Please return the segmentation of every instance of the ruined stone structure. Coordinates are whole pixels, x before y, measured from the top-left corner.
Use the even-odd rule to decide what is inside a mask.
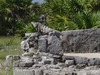
[[[71,56],[65,56],[64,53],[69,53],[73,52],[80,53],[87,53],[100,52],[100,29],[94,29],[78,30],[66,31],[60,32],[56,30],[54,30],[45,26],[44,26],[39,23],[32,22],[33,26],[36,28],[37,32],[38,33],[26,33],[25,36],[27,36],[27,41],[29,44],[29,48],[27,52],[23,53],[20,60],[15,61],[13,67],[14,65],[14,75],[100,75],[100,58],[89,58],[85,57]]]

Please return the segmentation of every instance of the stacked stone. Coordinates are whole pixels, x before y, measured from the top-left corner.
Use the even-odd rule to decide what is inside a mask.
[[[38,38],[37,42],[35,42],[35,45],[36,49],[40,49],[39,50],[44,52],[48,52],[59,55],[63,55],[63,52],[69,52],[84,53],[91,53],[100,52],[100,37],[99,39],[100,35],[100,29],[88,29],[84,30],[80,30],[66,31],[61,32],[61,35],[58,35],[58,33],[53,33],[56,35],[46,35],[36,36],[37,33],[26,34],[27,37],[27,35],[31,35],[31,39],[33,37],[37,38],[36,37]],[[30,39],[30,36],[29,37],[28,39]]]
[[[30,53],[33,49],[33,52],[37,52],[39,49],[39,52],[43,52],[50,53],[56,55],[62,56],[63,55],[63,51],[62,42],[63,42],[61,38],[60,40],[57,36],[43,35],[39,36],[37,33],[33,33],[29,34],[31,33],[27,34],[29,33],[25,34],[25,37],[29,36],[28,37],[26,40],[28,41],[29,45],[30,49],[29,47],[29,51]]]
[[[69,56],[62,56],[62,61],[55,61],[55,55],[48,53],[42,53],[44,52],[40,53],[37,55],[33,55],[33,57],[22,56],[21,59],[22,60],[19,60],[14,63],[14,75],[90,75],[88,74],[93,75],[100,75],[100,66],[99,68],[100,62],[100,58],[91,58],[81,57],[75,56],[77,57]],[[58,57],[57,55],[56,57]]]
[[[67,31],[61,32],[62,35],[57,36],[56,32],[49,35],[40,35],[37,33],[26,34],[25,36],[28,36],[27,41],[29,43],[29,47],[28,52],[24,52],[26,53],[22,54],[21,59],[15,62],[14,63],[14,75],[100,75],[100,58],[90,58],[74,56],[64,56],[63,53],[66,52],[100,52],[100,38],[99,40],[100,34],[100,29],[93,29],[89,30],[90,29],[86,30],[79,30],[71,31],[65,32]],[[32,54],[34,55],[31,55]]]

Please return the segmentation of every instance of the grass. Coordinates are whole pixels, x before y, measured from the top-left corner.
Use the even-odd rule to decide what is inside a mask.
[[[0,37],[0,75],[5,75],[5,71],[6,73],[5,69],[6,69],[4,65],[5,59],[7,55],[21,55],[22,54],[22,50],[20,48],[20,43],[22,39],[21,39],[18,37]],[[9,72],[9,75],[13,75],[13,69],[11,68]]]

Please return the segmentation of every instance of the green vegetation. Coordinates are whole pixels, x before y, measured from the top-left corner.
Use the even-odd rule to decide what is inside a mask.
[[[24,36],[24,33],[29,32],[34,32],[35,30],[31,24],[29,24],[33,21],[39,21],[39,16],[44,13],[44,15],[45,13],[47,18],[46,25],[54,29],[56,29],[60,31],[69,30],[81,29],[98,28],[100,27],[100,8],[100,0],[44,0],[46,1],[42,4],[36,3],[32,3],[32,0],[0,0],[0,35],[11,35],[15,36],[16,34],[22,36]]]
[[[18,37],[0,37],[0,75],[5,75],[6,70],[5,72],[6,67],[4,65],[5,59],[7,55],[21,55],[22,54],[22,50],[20,49],[20,45],[21,39]],[[9,72],[9,75],[13,75],[13,73],[12,66]]]
[[[20,45],[21,39],[18,37],[0,37],[0,59],[5,59],[6,55],[13,54],[11,55],[15,54],[13,55],[17,54],[18,54],[18,55],[22,53],[21,48],[20,50]]]
[[[38,4],[34,4],[33,5],[32,0],[0,0],[0,35],[9,35],[7,34],[15,36],[16,33],[17,35],[20,31],[22,34],[25,33],[25,29],[27,32],[27,28],[26,27],[30,28],[28,27],[30,27],[30,22],[34,20],[36,14],[34,13],[38,12],[37,7]],[[35,30],[33,28],[31,32]]]
[[[43,4],[43,8],[45,12],[47,12],[48,19],[47,22],[48,25],[53,28],[61,31],[68,30],[83,29],[95,28],[99,28],[100,26],[100,17],[99,19],[100,13],[100,0],[45,0],[45,3]]]

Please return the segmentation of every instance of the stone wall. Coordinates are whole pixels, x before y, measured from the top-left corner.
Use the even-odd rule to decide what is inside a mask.
[[[14,65],[13,72],[14,70],[14,75],[100,75],[100,58],[90,58],[74,56],[65,56],[64,53],[72,52],[81,53],[87,53],[92,52],[90,53],[96,52],[100,52],[100,29],[88,29],[84,30],[80,30],[64,31],[60,33],[55,31],[56,32],[50,32],[49,34],[43,35],[38,35],[38,33],[28,33],[24,36],[28,38],[25,40],[23,40],[29,44],[29,48],[25,53],[25,50],[23,50],[24,52],[20,58],[22,59],[15,61],[13,67]],[[23,46],[25,44],[24,42]]]
[[[44,52],[40,53],[37,55],[33,55],[32,57],[26,56],[22,57],[24,56],[21,56],[21,60],[19,60],[15,62],[14,63],[14,75],[100,75],[100,58],[90,58],[74,56],[64,56],[64,55],[60,58],[59,56],[48,53],[42,53]]]
[[[75,52],[82,53],[82,52],[86,53],[91,52],[89,53],[96,52],[100,52],[100,29],[88,29],[84,30],[79,30],[65,31],[61,32],[65,37],[68,42],[65,42],[63,45],[64,52]]]
[[[44,35],[42,35],[42,36],[39,40],[39,47],[40,49],[48,52],[48,51],[50,52],[54,51],[55,52],[59,51],[58,52],[62,50],[63,52],[67,52],[68,54],[68,52],[83,53],[91,53],[100,52],[100,29],[87,29],[83,30],[78,30],[64,31],[60,33],[64,36],[61,36],[61,39],[57,38],[59,37],[51,36],[48,35],[44,38],[43,39]]]

